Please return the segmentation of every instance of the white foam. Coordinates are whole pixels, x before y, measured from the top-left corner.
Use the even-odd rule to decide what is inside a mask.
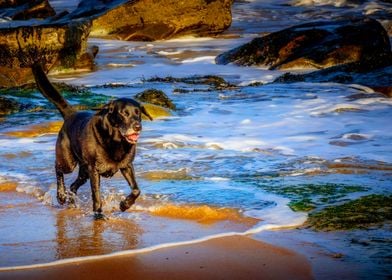
[[[353,4],[351,1],[343,0],[294,0],[290,2],[293,4],[291,5],[300,6],[311,6],[315,5],[316,6],[331,5],[337,7],[354,6],[358,6],[357,4]]]
[[[230,181],[230,180],[229,178],[219,177],[208,177],[204,178],[204,180],[215,181],[215,182],[222,181]]]
[[[215,59],[215,56],[204,56],[202,57],[198,57],[190,59],[186,59],[181,62],[186,63],[203,62],[214,63]]]

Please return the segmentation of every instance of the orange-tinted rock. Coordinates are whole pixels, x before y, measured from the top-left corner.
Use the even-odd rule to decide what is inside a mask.
[[[87,38],[90,31],[91,23],[74,21],[70,23],[62,22],[53,23],[49,21],[32,24],[27,22],[15,27],[7,27],[7,24],[0,25],[0,86],[7,87],[22,85],[32,80],[31,65],[36,62],[40,62],[48,69],[57,71],[87,70],[93,68],[93,54],[87,49]]]
[[[82,0],[77,10],[71,14],[71,18],[90,17],[93,19],[91,35],[97,37],[109,37],[124,40],[142,40],[149,41],[172,38],[184,35],[190,35],[203,36],[214,35],[224,31],[231,25],[231,7],[233,0],[190,0],[186,1],[164,0],[138,0],[134,1],[92,0]]]

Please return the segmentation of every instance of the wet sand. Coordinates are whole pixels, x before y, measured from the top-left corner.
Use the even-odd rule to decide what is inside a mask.
[[[72,263],[53,265],[37,268],[0,272],[0,279],[122,279],[312,279],[310,264],[305,257],[288,250],[257,241],[249,237],[239,236],[230,236],[210,240],[194,244],[159,249],[149,252],[119,256],[105,257],[101,259],[77,261]]]
[[[117,219],[113,217],[108,221],[94,221],[91,216],[80,209],[62,209],[45,205],[32,195],[15,192],[17,184],[13,182],[2,182],[0,194],[0,253],[0,279],[170,279],[288,279],[312,279],[311,268],[306,258],[292,251],[257,241],[250,236],[232,235],[211,238],[206,241],[198,238],[231,231],[243,232],[252,226],[253,222],[239,218],[227,211],[215,212],[210,209],[206,212],[204,207],[176,207],[173,211],[177,213],[176,219],[169,215],[158,216],[136,210],[130,212],[128,218]],[[206,215],[217,220],[205,222],[198,214]],[[224,217],[216,217],[221,213]]]

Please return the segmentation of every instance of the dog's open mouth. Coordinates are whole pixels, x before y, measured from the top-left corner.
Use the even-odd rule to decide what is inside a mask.
[[[136,143],[138,141],[139,137],[140,134],[138,133],[134,133],[130,134],[124,135],[125,139],[130,143]]]

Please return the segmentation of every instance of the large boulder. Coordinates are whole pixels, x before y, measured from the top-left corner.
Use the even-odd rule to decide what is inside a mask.
[[[84,17],[88,17],[92,18],[92,28],[91,35],[95,37],[107,37],[125,40],[138,40],[149,41],[172,38],[177,36],[188,35],[205,36],[218,34],[228,28],[231,23],[231,7],[233,0],[190,0],[186,1],[166,0],[137,0],[133,1],[121,0],[82,0],[76,10],[70,15],[72,19]]]
[[[299,25],[276,32],[270,34],[260,38],[253,39],[251,42],[221,54],[216,59],[216,64],[224,64],[233,63],[246,66],[255,65],[267,67],[271,69],[321,69],[339,65],[359,62],[363,62],[367,65],[376,65],[383,62],[384,58],[391,53],[391,48],[388,35],[385,29],[376,20],[361,17],[356,19],[314,22]]]
[[[31,21],[23,22],[13,27],[12,24],[4,23],[0,24],[0,86],[7,87],[20,85],[32,80],[31,65],[37,62],[42,63],[47,70],[58,71],[64,71],[87,70],[93,68],[93,54],[90,53],[87,47],[87,38],[90,31],[91,23],[87,21],[74,21],[69,23],[65,21],[53,22],[48,20],[44,21]]]

